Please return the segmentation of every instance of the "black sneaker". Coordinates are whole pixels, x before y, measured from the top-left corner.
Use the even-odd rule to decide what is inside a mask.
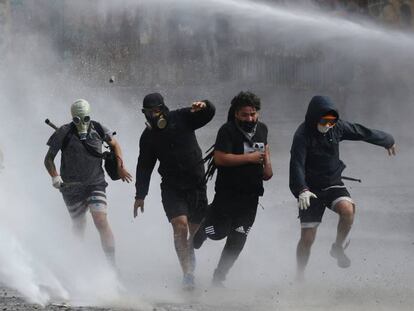
[[[194,276],[193,274],[188,273],[183,276],[182,286],[183,290],[188,291],[192,291],[195,289],[195,285]]]
[[[342,268],[347,268],[351,266],[351,261],[349,257],[345,254],[344,249],[348,246],[349,242],[345,247],[340,246],[335,243],[333,243],[330,252],[330,254],[332,257],[337,259],[337,265]]]
[[[195,234],[193,238],[193,245],[194,249],[199,249],[207,238],[207,235],[205,231],[205,228],[202,223],[199,228]]]

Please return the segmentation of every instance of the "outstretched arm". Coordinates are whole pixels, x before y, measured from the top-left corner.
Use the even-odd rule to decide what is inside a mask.
[[[342,134],[341,140],[360,140],[376,145],[381,146],[387,149],[389,155],[395,155],[396,151],[395,145],[395,141],[392,135],[382,131],[368,128],[362,125],[355,123],[351,123],[346,121],[340,120],[337,125]]]
[[[125,181],[128,183],[132,181],[132,177],[130,173],[126,170],[123,164],[122,155],[122,151],[120,145],[117,140],[113,137],[112,137],[110,141],[107,142],[108,144],[114,152],[116,156],[118,167],[118,173],[122,181],[125,182]]]

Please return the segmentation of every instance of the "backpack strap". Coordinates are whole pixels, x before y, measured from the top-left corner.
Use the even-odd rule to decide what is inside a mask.
[[[67,146],[72,137],[76,132],[76,127],[74,123],[70,123],[70,128],[68,132],[63,139],[62,145],[61,147],[61,151],[63,151]]]
[[[73,135],[76,135],[76,126],[73,122],[70,124],[70,128],[68,132],[64,138],[62,143],[61,150],[62,151],[66,148]],[[103,154],[97,151],[87,144],[86,141],[82,140],[82,143],[85,148],[90,155],[100,158],[103,158],[104,156]],[[103,141],[104,133],[102,126],[97,122],[93,121],[92,121],[91,121],[98,134],[101,138]]]
[[[102,141],[105,141],[105,138],[106,136],[102,127],[100,123],[92,120],[91,122],[95,130],[96,130]]]

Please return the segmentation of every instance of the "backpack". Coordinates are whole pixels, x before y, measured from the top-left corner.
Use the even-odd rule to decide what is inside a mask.
[[[101,153],[90,147],[85,141],[81,141],[86,150],[93,156],[104,160],[104,166],[105,170],[109,176],[113,180],[119,180],[120,178],[118,172],[118,168],[117,157],[114,152],[110,146],[104,146],[110,150],[105,152]],[[63,140],[61,150],[63,151],[67,146],[69,142],[72,137],[76,132],[76,126],[72,123],[70,124],[71,128],[66,135]],[[95,121],[91,121],[92,124],[103,142],[105,142],[105,134],[101,124]]]

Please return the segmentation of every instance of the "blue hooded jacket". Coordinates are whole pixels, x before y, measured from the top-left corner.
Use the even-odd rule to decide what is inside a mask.
[[[315,189],[320,190],[335,185],[342,185],[341,175],[346,166],[339,158],[339,142],[343,140],[351,140],[355,141],[360,140],[387,148],[390,148],[394,143],[394,138],[389,134],[382,131],[367,128],[359,124],[348,122],[340,119],[338,112],[328,97],[322,96],[314,96],[309,104],[305,119],[295,132],[291,149],[290,170],[289,186],[292,193],[296,197],[305,189]],[[338,120],[337,124],[326,133],[320,133],[317,129],[318,122],[323,116],[329,114],[337,116]]]

